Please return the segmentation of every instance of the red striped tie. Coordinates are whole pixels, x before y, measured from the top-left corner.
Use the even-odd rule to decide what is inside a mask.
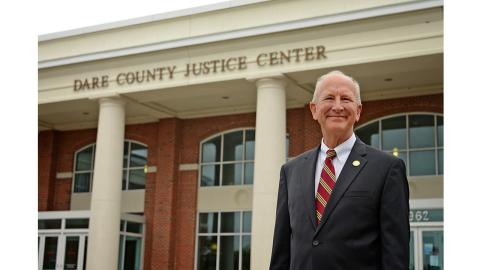
[[[319,224],[323,214],[328,201],[332,192],[334,185],[336,181],[335,170],[332,161],[336,154],[335,150],[330,149],[325,153],[327,154],[321,174],[319,183],[316,194],[316,198],[315,202],[316,208],[317,224]]]

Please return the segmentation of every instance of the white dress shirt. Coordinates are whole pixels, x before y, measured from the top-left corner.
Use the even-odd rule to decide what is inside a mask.
[[[356,140],[356,137],[354,133],[352,133],[352,136],[344,142],[336,147],[334,149],[336,153],[336,157],[332,161],[335,171],[336,180],[338,178],[353,147]],[[315,175],[315,184],[314,197],[315,195],[320,181],[320,177],[326,157],[326,152],[329,148],[324,143],[322,138],[321,147],[319,152],[319,156],[317,160]]]

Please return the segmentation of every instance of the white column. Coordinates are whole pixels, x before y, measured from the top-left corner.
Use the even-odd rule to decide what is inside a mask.
[[[125,124],[125,102],[119,98],[101,98],[99,101],[100,105],[95,158],[93,183],[91,203],[91,214],[89,226],[87,266],[87,270],[116,270],[118,262],[120,220],[123,159],[123,151]]]
[[[271,78],[264,78],[256,80],[257,90],[256,124],[255,141],[255,152],[254,175],[252,220],[251,256],[251,270],[263,270],[268,269],[271,255],[275,219],[275,215],[280,169],[286,160],[286,82],[280,77],[273,77]]]

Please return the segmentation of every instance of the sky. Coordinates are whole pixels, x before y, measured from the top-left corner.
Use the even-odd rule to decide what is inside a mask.
[[[0,222],[0,231],[7,232],[0,242],[0,253],[4,259],[0,260],[0,269],[37,269],[37,257],[37,181],[38,117],[37,82],[38,60],[38,36],[46,34],[81,28],[89,26],[126,20],[178,10],[224,2],[234,2],[222,0],[168,0],[115,0],[44,0],[40,1],[30,0],[19,0],[17,1],[3,1],[0,5],[0,31],[2,38],[0,53],[0,74],[6,74],[1,79],[0,100],[4,101],[0,107],[0,123],[2,123],[2,131],[7,127],[15,132],[0,132],[0,141],[4,142],[2,150],[9,155],[0,155],[0,165],[10,169],[2,174],[2,180],[10,179],[14,181],[0,181],[4,184],[0,190],[0,208],[3,215],[14,218],[15,222]]]
[[[79,1],[59,0],[45,0],[43,5],[39,5],[41,15],[35,24],[38,35],[42,35],[107,23],[125,20],[168,12],[224,2],[233,2],[225,0],[166,0],[136,0],[132,1],[120,0],[115,1],[111,0],[83,0]]]

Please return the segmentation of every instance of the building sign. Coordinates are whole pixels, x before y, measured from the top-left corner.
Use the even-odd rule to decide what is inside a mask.
[[[148,83],[156,81],[172,80],[179,76],[187,77],[194,77],[246,70],[252,64],[259,67],[276,66],[285,64],[306,62],[320,60],[326,58],[324,46],[320,46],[289,49],[284,51],[263,52],[258,54],[253,61],[245,56],[238,56],[226,58],[210,60],[186,64],[182,73],[178,73],[179,68],[175,65],[169,66],[162,66],[150,69],[121,72],[112,77],[105,75],[79,79],[74,79],[73,86],[74,91],[102,89],[108,88],[112,82],[118,86]]]
[[[442,222],[443,220],[443,209],[411,209],[409,213],[409,221],[412,222]]]

